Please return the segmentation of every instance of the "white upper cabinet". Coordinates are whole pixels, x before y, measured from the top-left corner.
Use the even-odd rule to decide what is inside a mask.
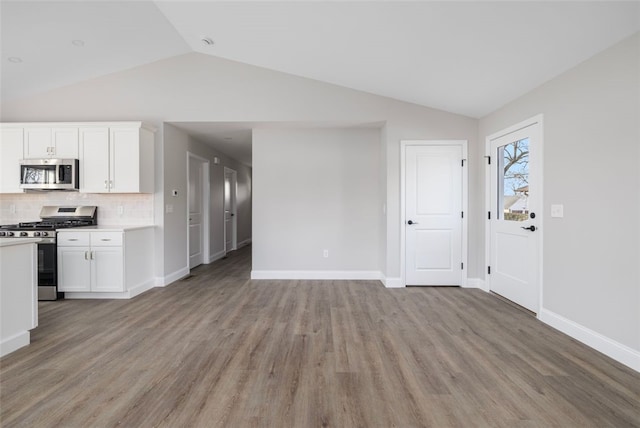
[[[81,172],[80,191],[87,193],[153,193],[154,173],[154,151],[153,132],[143,126],[138,122],[128,124],[122,124],[106,127],[94,127],[80,128],[80,143],[81,149],[80,166]]]
[[[24,159],[54,158],[77,159],[79,156],[78,131],[78,127],[24,127]]]
[[[0,193],[22,193],[20,186],[20,159],[60,158],[65,159],[79,159],[80,193],[154,193],[154,129],[140,122],[96,122],[68,123],[8,123],[0,124],[1,137],[0,156]]]
[[[20,186],[20,167],[19,162],[23,155],[23,128],[0,128],[0,193],[24,193]]]
[[[80,161],[80,191],[87,193],[102,193],[109,192],[109,127],[90,127],[88,128],[80,128],[79,132],[81,152]]]

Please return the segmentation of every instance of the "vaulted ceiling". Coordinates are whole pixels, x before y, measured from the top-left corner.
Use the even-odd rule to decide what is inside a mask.
[[[79,1],[63,2],[1,1],[1,94],[3,100],[22,97],[192,51],[208,54],[473,117],[483,116],[628,36],[640,30],[640,2],[533,2],[517,1],[509,2],[359,1],[301,2],[125,1]],[[209,38],[214,44],[203,43],[202,38]]]

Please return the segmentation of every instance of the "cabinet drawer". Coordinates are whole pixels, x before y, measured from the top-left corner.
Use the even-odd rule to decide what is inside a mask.
[[[123,242],[123,232],[91,232],[91,246],[122,246]]]
[[[90,246],[90,233],[84,232],[59,232],[57,235],[57,246]]]

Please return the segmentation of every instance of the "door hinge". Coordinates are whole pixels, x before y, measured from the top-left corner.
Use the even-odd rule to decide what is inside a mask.
[[[464,167],[465,165],[464,166],[466,159],[462,159],[461,162],[461,167]]]
[[[487,160],[488,161],[488,165],[492,164],[491,163],[491,156],[484,156]]]
[[[461,214],[461,218],[464,218],[464,211],[462,211]]]
[[[464,268],[464,263],[461,262],[461,270],[465,269]]]
[[[491,218],[491,213],[492,212],[488,211],[488,217],[487,217],[489,221]]]
[[[491,274],[491,268],[489,265],[487,268],[487,273],[490,274]]]

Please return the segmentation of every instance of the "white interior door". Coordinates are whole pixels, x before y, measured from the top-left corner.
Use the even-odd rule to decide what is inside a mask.
[[[237,186],[236,171],[225,167],[224,178],[224,208],[225,230],[225,252],[229,252],[237,249],[236,232],[237,227],[236,222],[236,198]]]
[[[494,138],[490,138],[490,243],[489,282],[490,290],[536,313],[539,311],[540,281],[539,275],[540,217],[536,214],[541,214],[541,167],[540,163],[541,125],[537,121],[527,126]]]
[[[193,268],[203,263],[203,211],[203,193],[202,189],[203,185],[202,181],[203,173],[203,161],[189,155],[188,160],[188,202],[189,258],[189,269]]]
[[[405,285],[462,285],[463,259],[463,216],[462,212],[463,196],[463,147],[459,145],[408,145],[405,152]]]

